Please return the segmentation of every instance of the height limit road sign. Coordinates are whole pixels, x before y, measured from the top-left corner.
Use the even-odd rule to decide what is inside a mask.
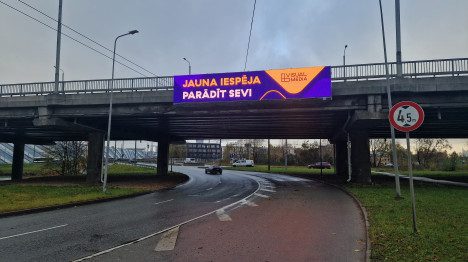
[[[409,132],[414,130],[418,128],[422,123],[424,119],[424,113],[422,108],[417,104],[413,102],[408,101],[404,101],[398,103],[391,108],[389,115],[389,119],[391,124],[394,128],[398,130],[406,133],[407,148],[410,189],[413,217],[413,228],[415,233],[417,233],[416,214],[414,192],[413,180],[412,171],[412,165],[410,145],[410,141]]]
[[[391,108],[389,115],[389,119],[392,126],[396,129],[403,132],[407,132],[412,131],[420,127],[424,119],[424,112],[422,108],[417,104],[413,102],[408,101],[404,101],[398,103]]]

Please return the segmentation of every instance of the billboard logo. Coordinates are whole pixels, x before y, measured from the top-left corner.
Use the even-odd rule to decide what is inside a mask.
[[[265,72],[271,77],[287,92],[291,94],[297,94],[303,91],[308,85],[325,67],[312,67],[308,68],[287,69],[277,70],[266,70]]]
[[[282,73],[281,76],[281,82],[294,82],[303,81],[307,81],[307,74],[304,72],[300,72],[296,73],[294,72],[292,73]]]

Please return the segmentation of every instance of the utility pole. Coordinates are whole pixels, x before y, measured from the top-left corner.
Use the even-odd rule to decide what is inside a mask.
[[[402,77],[402,65],[401,46],[401,37],[400,18],[400,0],[395,0],[395,10],[396,30],[396,52],[397,72],[397,77],[400,78]]]
[[[386,86],[388,102],[388,107],[390,112],[393,105],[392,103],[392,99],[390,87],[388,63],[387,56],[386,45],[384,25],[382,6],[381,0],[379,0],[380,12],[382,32],[383,45],[385,65],[386,77]],[[402,199],[400,187],[398,165],[398,161],[396,148],[395,135],[394,127],[391,124],[390,127],[392,140],[393,160],[395,177],[396,193],[395,199],[399,200]]]
[[[56,56],[55,75],[55,81],[54,94],[58,94],[59,86],[59,78],[60,60],[60,56],[61,40],[62,14],[62,0],[59,0],[59,8],[58,19],[57,38]]]

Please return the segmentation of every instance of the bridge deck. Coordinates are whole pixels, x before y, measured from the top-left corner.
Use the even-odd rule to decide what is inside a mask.
[[[390,137],[390,130],[387,118],[388,110],[385,75],[381,73],[383,64],[372,64],[341,67],[333,67],[332,99],[311,99],[255,101],[216,103],[173,104],[172,77],[121,79],[115,81],[114,107],[112,123],[112,139],[127,140],[137,139],[154,140],[167,135],[172,140],[204,138],[322,138],[332,139],[352,129],[366,130],[370,137]],[[0,110],[0,142],[11,142],[21,139],[29,143],[45,143],[57,140],[87,140],[89,132],[106,132],[109,106],[108,80],[92,80],[88,81],[70,81],[63,83],[65,94],[53,94],[53,83],[42,83],[7,85],[1,85]],[[466,138],[468,127],[468,75],[468,58],[409,62],[404,63],[404,78],[396,78],[391,70],[391,83],[393,103],[409,100],[419,103],[425,111],[426,118],[422,127],[412,133],[412,137]],[[397,132],[398,137],[404,133]]]

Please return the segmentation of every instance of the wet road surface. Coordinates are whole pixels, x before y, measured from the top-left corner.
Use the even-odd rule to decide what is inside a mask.
[[[186,224],[177,227],[170,231],[92,258],[88,261],[271,261],[366,261],[366,229],[364,219],[359,206],[352,198],[339,189],[313,181],[281,175],[250,172],[223,171],[227,174],[250,177],[259,183],[259,188],[255,193],[238,203]]]
[[[224,170],[223,175],[205,175],[203,169],[192,167],[175,167],[175,171],[187,174],[191,177],[187,183],[170,190],[161,191],[138,197],[52,211],[0,219],[0,257],[2,261],[286,261],[332,261],[364,261],[366,232],[364,221],[360,209],[351,197],[338,189],[308,180],[280,175]]]

